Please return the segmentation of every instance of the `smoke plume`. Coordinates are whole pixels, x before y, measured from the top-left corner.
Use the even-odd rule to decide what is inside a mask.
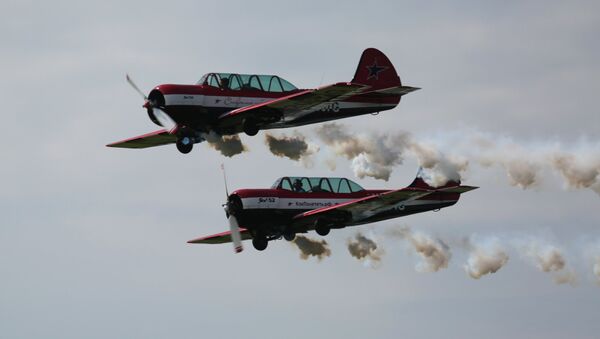
[[[593,258],[593,268],[592,266],[594,276],[596,277],[596,282],[599,286],[600,284],[600,254],[596,254]]]
[[[436,187],[444,185],[448,180],[458,180],[474,163],[485,168],[496,167],[504,170],[509,184],[524,189],[540,185],[543,172],[553,172],[562,179],[566,187],[572,189],[590,188],[600,195],[600,142],[593,143],[583,140],[568,147],[551,141],[524,142],[518,143],[505,136],[485,133],[470,129],[438,132],[434,137],[418,137],[406,131],[400,131],[393,133],[373,132],[369,134],[357,134],[347,130],[346,126],[336,123],[322,124],[314,130],[317,136],[335,155],[350,160],[354,175],[361,178],[366,176],[388,181],[395,166],[402,164],[405,158],[412,157],[431,174],[425,180],[431,185]]]
[[[393,168],[393,166],[401,164],[403,160],[402,153],[406,147],[407,135],[403,133],[392,135],[385,134],[368,136],[364,135],[355,135],[345,131],[345,127],[339,124],[333,123],[320,125],[316,130],[316,134],[327,146],[331,148],[336,155],[344,157],[352,162],[352,166],[355,176],[362,178],[367,176],[388,181]]]
[[[506,251],[500,242],[498,238],[494,237],[479,239],[472,236],[467,241],[467,246],[470,251],[466,264],[464,265],[464,269],[471,278],[478,279],[487,274],[495,273],[508,262],[509,257]]]
[[[300,259],[306,260],[312,256],[316,257],[319,261],[331,255],[331,251],[329,248],[328,243],[324,240],[317,240],[301,235],[297,235],[292,243],[296,245],[300,251]]]
[[[416,265],[415,269],[420,272],[436,272],[443,268],[447,268],[451,257],[450,247],[445,242],[440,239],[434,238],[422,232],[414,232],[408,227],[403,227],[403,228],[391,230],[390,234],[401,238],[409,242],[416,253],[421,257],[422,261]]]
[[[213,132],[208,133],[210,134],[205,134],[204,136],[210,146],[216,150],[221,152],[221,154],[228,157],[232,157],[248,150],[242,143],[238,135],[224,136],[219,135]]]
[[[554,281],[559,284],[569,283],[571,284],[575,284],[577,280],[577,276],[573,270],[567,267],[567,262],[563,250],[553,245],[538,239],[530,239],[523,241],[524,240],[517,241],[517,247],[523,256],[537,268],[543,272],[550,273],[554,273]]]
[[[292,160],[297,161],[304,159],[313,154],[319,149],[313,146],[315,145],[309,145],[306,141],[304,136],[297,132],[292,136],[282,135],[278,137],[270,133],[265,133],[265,142],[268,146],[270,151],[275,155],[281,157],[286,157]]]
[[[565,180],[568,187],[577,189],[584,188],[593,188],[598,182],[598,176],[600,172],[600,157],[597,153],[594,157],[588,154],[576,156],[572,154],[567,154],[560,152],[558,152],[552,155],[552,162],[555,168],[562,176]]]
[[[347,246],[348,250],[352,256],[364,262],[368,266],[375,268],[380,264],[382,257],[383,253],[383,249],[372,239],[368,238],[359,232],[354,237],[347,240]]]
[[[415,138],[408,132],[400,132],[392,134],[384,134],[371,133],[370,135],[349,133],[344,125],[333,123],[318,126],[315,133],[323,143],[332,149],[335,154],[351,161],[351,166],[355,175],[360,178],[369,177],[388,181],[394,167],[403,163],[405,153],[411,153],[418,161],[420,166],[431,171],[431,175],[424,179],[434,187],[443,186],[448,180],[460,180],[459,172],[466,169],[468,162],[459,157],[448,158],[435,145],[417,142]]]

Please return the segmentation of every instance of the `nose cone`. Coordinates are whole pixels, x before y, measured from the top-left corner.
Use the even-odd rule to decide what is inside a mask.
[[[151,91],[148,97],[148,107],[145,108],[147,108],[152,106],[157,107],[164,107],[165,103],[165,98],[162,90],[158,87],[157,87]]]

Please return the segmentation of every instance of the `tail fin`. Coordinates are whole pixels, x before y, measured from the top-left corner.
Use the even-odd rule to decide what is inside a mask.
[[[413,181],[408,187],[418,188],[425,189],[438,190],[451,187],[456,187],[461,185],[460,180],[449,180],[445,185],[438,187],[434,187],[430,185],[425,181],[426,174],[420,166],[416,177]]]
[[[401,86],[401,81],[394,67],[388,58],[380,51],[374,48],[367,48],[362,54],[355,74],[352,82],[371,86],[374,89],[381,89]]]

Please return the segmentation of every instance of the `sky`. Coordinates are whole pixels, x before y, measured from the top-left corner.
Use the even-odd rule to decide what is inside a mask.
[[[570,187],[552,167],[540,169],[540,183],[525,189],[511,185],[502,166],[481,167],[473,157],[462,182],[479,187],[450,208],[356,228],[334,230],[326,237],[332,256],[302,260],[297,249],[284,241],[274,241],[265,252],[255,251],[248,242],[243,253],[235,256],[230,245],[189,245],[189,239],[226,230],[227,224],[221,205],[225,197],[220,164],[227,166],[229,188],[268,187],[281,175],[346,176],[369,188],[400,188],[411,182],[420,163],[408,154],[394,168],[389,181],[355,177],[349,160],[337,156],[335,172],[324,161],[334,153],[323,146],[310,166],[270,154],[263,135],[241,137],[249,151],[228,159],[204,143],[185,156],[171,146],[137,150],[105,148],[105,144],[156,129],[141,106],[143,102],[124,80],[128,72],[145,92],[162,83],[193,83],[207,72],[276,73],[302,89],[352,79],[362,49],[373,46],[383,51],[394,64],[404,84],[423,88],[404,97],[397,109],[340,121],[351,132],[372,137],[405,131],[452,151],[454,137],[476,132],[521,146],[524,159],[535,159],[539,150],[554,148],[570,150],[591,159],[599,159],[600,119],[597,103],[600,73],[600,5],[593,1],[522,1],[494,2],[468,1],[306,1],[289,3],[280,1],[101,1],[3,1],[0,12],[0,90],[3,107],[0,178],[0,338],[163,338],[168,337],[329,338],[438,338],[597,338],[600,328],[597,320],[600,291],[590,258],[600,246],[599,194],[588,188]],[[453,254],[446,267],[433,273],[417,269],[422,259],[405,239],[391,236],[388,231],[406,227],[448,244]],[[496,239],[510,258],[497,272],[474,280],[463,269],[473,249],[463,239]],[[577,281],[572,284],[556,284],[553,272],[542,272],[521,244],[532,240],[560,248]],[[371,235],[386,252],[375,268],[350,256],[345,245],[358,231]],[[301,133],[316,144],[315,125],[275,133]]]

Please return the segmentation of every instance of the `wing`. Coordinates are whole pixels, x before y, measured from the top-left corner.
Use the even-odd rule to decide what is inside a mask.
[[[407,188],[387,192],[378,195],[374,195],[344,203],[338,205],[321,208],[309,211],[296,215],[292,222],[292,227],[296,229],[311,229],[314,225],[316,220],[321,218],[335,222],[347,223],[356,222],[369,216],[376,212],[380,209],[404,202],[415,200],[435,192],[435,190],[430,190]]]
[[[157,131],[138,136],[120,141],[116,142],[106,145],[108,147],[131,148],[145,148],[158,146],[175,143],[176,141],[176,136],[169,133],[166,129],[162,129]]]
[[[228,243],[232,242],[231,235],[231,231],[224,232],[195,239],[188,241],[188,243],[196,243],[217,244]],[[247,240],[252,239],[252,236],[248,230],[244,228],[240,228],[241,240]]]
[[[241,132],[241,126],[244,120],[250,118],[254,120],[259,125],[280,120],[283,116],[301,111],[329,101],[340,100],[358,93],[369,87],[364,85],[351,83],[338,83],[325,86],[312,90],[306,90],[283,97],[257,104],[248,106],[233,110],[224,114],[219,117],[219,123],[222,128],[233,128],[237,132]]]

